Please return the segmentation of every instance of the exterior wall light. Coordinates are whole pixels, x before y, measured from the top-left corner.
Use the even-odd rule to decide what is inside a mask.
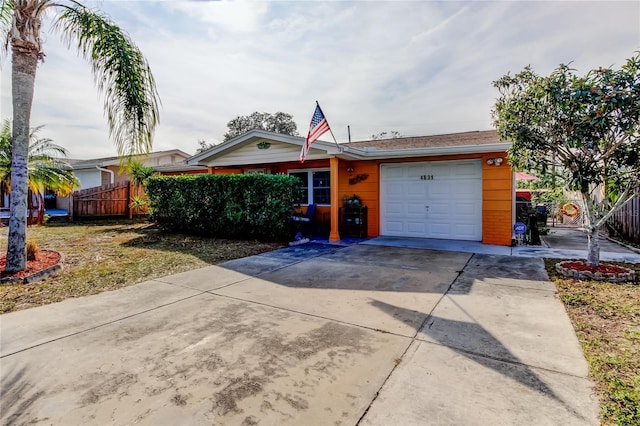
[[[487,165],[491,165],[500,166],[503,162],[504,161],[503,158],[497,157],[499,158],[490,158],[486,160]]]
[[[264,141],[257,143],[257,148],[262,150],[267,149],[269,149],[271,145],[271,143]]]

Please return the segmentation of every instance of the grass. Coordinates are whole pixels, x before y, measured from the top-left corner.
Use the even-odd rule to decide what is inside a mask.
[[[581,281],[563,278],[555,273],[554,266],[560,259],[545,259],[546,265],[550,277],[555,280],[559,295],[566,308],[584,352],[601,404],[600,418],[603,425],[640,425],[640,284],[616,284],[593,281]],[[613,263],[633,269],[640,275],[640,265]]]
[[[119,222],[70,224],[64,223],[29,227],[28,238],[35,241],[40,248],[60,251],[64,257],[64,271],[59,275],[34,284],[0,284],[0,314],[61,301],[68,298],[83,296],[120,288],[156,278],[280,248],[282,244],[216,239],[163,233],[145,223]],[[4,254],[6,250],[8,228],[3,226],[0,230],[0,248]]]

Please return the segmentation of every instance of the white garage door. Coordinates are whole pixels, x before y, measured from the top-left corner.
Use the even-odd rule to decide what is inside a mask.
[[[465,160],[461,161],[440,161],[417,163],[381,164],[381,235],[478,241],[482,240],[482,169],[480,160]]]

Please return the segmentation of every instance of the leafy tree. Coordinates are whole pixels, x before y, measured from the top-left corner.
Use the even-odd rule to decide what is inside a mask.
[[[298,136],[297,126],[293,120],[293,115],[281,112],[277,112],[274,114],[263,112],[255,112],[247,116],[238,116],[227,123],[228,131],[223,138],[225,142],[231,139],[254,129],[259,129],[284,134]]]
[[[198,140],[198,147],[196,151],[196,155],[197,154],[201,153],[209,149],[215,145],[208,143],[203,139],[199,139],[201,140]]]
[[[515,76],[506,75],[493,83],[500,93],[493,111],[493,120],[501,139],[512,141],[508,159],[517,169],[538,171],[540,176],[550,174],[557,177],[557,182],[580,194],[585,207],[585,230],[589,238],[587,263],[591,265],[599,265],[598,230],[616,210],[638,195],[640,176],[640,56],[636,54],[619,69],[599,68],[579,77],[568,65],[561,65],[547,77],[536,75],[529,66]]]
[[[384,131],[377,134],[373,134],[371,137],[372,140],[387,139],[391,139],[400,138],[404,136],[399,132],[394,130],[390,131],[391,132]]]
[[[146,60],[139,50],[126,34],[105,16],[73,0],[0,0],[0,31],[2,45],[11,50],[12,66],[12,103],[13,107],[12,162],[12,195],[11,199],[6,272],[16,272],[26,268],[26,223],[28,171],[29,130],[35,79],[38,62],[44,57],[41,40],[41,28],[44,15],[51,10],[57,13],[53,28],[69,46],[75,44],[81,55],[90,62],[98,90],[104,93],[104,106],[112,139],[120,155],[127,155],[150,152],[153,133],[158,121],[158,97],[153,76]]]
[[[51,139],[38,137],[38,133],[44,126],[40,126],[31,130],[29,137],[30,141],[28,155],[28,189],[38,197],[38,222],[42,223],[44,216],[44,189],[49,189],[62,196],[69,195],[75,187],[79,186],[79,182],[71,171],[69,166],[65,159],[68,155],[67,151],[62,147],[54,143]],[[10,192],[11,186],[12,162],[12,134],[10,120],[4,120],[0,132],[0,183],[5,191]]]

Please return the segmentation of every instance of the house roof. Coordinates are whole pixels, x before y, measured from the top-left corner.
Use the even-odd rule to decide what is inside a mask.
[[[437,135],[363,141],[339,144],[318,140],[312,145],[310,154],[313,150],[315,158],[328,158],[332,156],[352,160],[397,158],[493,152],[505,152],[511,143],[500,141],[495,130]],[[305,142],[305,138],[260,130],[252,130],[244,134],[211,148],[188,159],[186,164],[193,165],[224,166],[245,164],[294,161],[300,148]],[[247,152],[249,146],[261,141],[267,141],[290,146],[286,153],[279,155],[255,155],[255,151]],[[295,146],[298,151],[291,150],[291,146]]]
[[[299,152],[300,149],[305,142],[305,137],[294,136],[256,129],[255,129],[227,141],[212,147],[187,159],[187,164],[192,165],[207,165],[209,162],[214,161],[230,152],[261,141],[280,143],[295,146]],[[339,148],[336,144],[320,140],[317,140],[313,145],[312,149],[323,151],[327,155],[334,155],[340,152]]]
[[[122,157],[118,156],[114,156],[110,157],[106,157],[93,159],[68,159],[67,162],[73,170],[88,169],[92,169],[96,167],[103,167],[113,165],[119,165]],[[185,160],[190,157],[190,154],[178,149],[171,149],[173,150],[158,151],[147,154],[132,156],[135,158],[153,158],[166,155],[178,155],[184,158]]]
[[[469,146],[501,143],[495,130],[490,130],[486,131],[476,131],[436,135],[383,139],[353,142],[342,145],[360,149],[373,148],[386,151],[404,149],[427,148],[461,146]]]

